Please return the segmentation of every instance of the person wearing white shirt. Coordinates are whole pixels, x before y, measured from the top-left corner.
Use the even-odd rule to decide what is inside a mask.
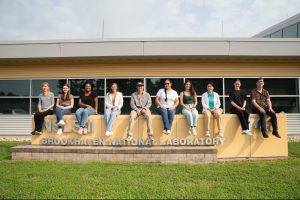
[[[117,84],[113,82],[105,98],[105,112],[106,130],[106,136],[110,136],[113,135],[112,127],[118,115],[120,115],[122,106],[123,106],[123,96],[121,92],[119,92],[119,89]]]
[[[203,93],[201,101],[202,101],[203,111],[202,111],[204,115],[205,120],[205,125],[206,137],[210,137],[210,121],[212,115],[217,121],[218,130],[219,137],[223,137],[221,120],[222,110],[220,107],[221,106],[219,94],[215,92],[214,91],[214,86],[213,82],[209,82],[207,85],[207,92]]]
[[[157,111],[162,117],[164,128],[163,133],[167,134],[167,135],[171,133],[171,129],[176,110],[177,105],[178,107],[179,102],[178,98],[178,93],[174,90],[171,88],[172,84],[170,80],[166,79],[164,83],[165,88],[161,89],[157,92],[155,101],[157,105]]]

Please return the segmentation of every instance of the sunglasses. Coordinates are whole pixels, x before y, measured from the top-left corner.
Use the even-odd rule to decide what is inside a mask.
[[[164,85],[170,85],[170,83],[164,83]]]

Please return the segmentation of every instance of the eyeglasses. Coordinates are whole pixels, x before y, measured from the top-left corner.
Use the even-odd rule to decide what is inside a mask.
[[[137,87],[145,87],[142,85],[137,85]]]
[[[170,85],[170,83],[164,83],[164,85]]]

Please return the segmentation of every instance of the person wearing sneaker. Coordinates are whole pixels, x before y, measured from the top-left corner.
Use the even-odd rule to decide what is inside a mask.
[[[120,114],[121,113],[121,109],[123,106],[123,96],[121,92],[119,92],[119,88],[117,84],[118,83],[112,83],[107,94],[105,98],[105,110],[104,114],[106,125],[106,136],[110,136],[114,134],[113,133],[112,129],[116,119]]]
[[[84,84],[83,89],[84,87],[84,93],[81,94],[80,97],[78,105],[79,105],[79,109],[75,112],[76,118],[80,126],[79,131],[78,129],[78,134],[87,134],[88,132],[86,125],[87,119],[89,115],[98,114],[98,97],[96,93],[91,90],[93,90],[93,86],[91,82],[87,81]]]
[[[241,89],[240,90],[241,85],[241,81],[238,79],[236,79],[233,85],[234,85],[234,90],[231,90],[229,93],[229,99],[232,106],[231,109],[231,113],[233,114],[237,114],[239,118],[241,124],[242,130],[242,132],[246,134],[247,135],[251,136],[252,134],[249,129],[249,115],[250,115],[249,111],[246,110],[247,100],[247,94],[245,90]]]
[[[214,91],[214,84],[213,82],[209,82],[207,85],[207,92],[203,93],[202,96],[202,103],[203,109],[202,111],[204,115],[204,121],[205,125],[206,137],[210,137],[210,120],[212,115],[214,119],[216,119],[219,132],[218,130],[218,133],[219,137],[223,137],[222,129],[222,125],[221,121],[222,109],[219,107],[221,106],[219,94],[215,92]]]
[[[62,134],[62,126],[66,125],[63,119],[63,115],[66,115],[71,114],[71,109],[73,108],[74,104],[74,99],[73,95],[70,94],[70,89],[68,84],[64,84],[62,88],[62,94],[57,96],[56,107],[54,111],[56,115],[57,121],[58,130],[57,128],[57,134]]]
[[[261,131],[264,138],[268,138],[269,137],[266,132],[266,115],[270,116],[272,118],[270,119],[272,126],[273,130],[272,133],[275,137],[280,138],[281,138],[278,132],[277,119],[275,111],[272,108],[272,101],[271,103],[269,92],[263,88],[264,84],[264,79],[261,77],[257,79],[256,85],[257,87],[251,91],[251,98],[253,106],[253,113],[258,114],[260,118],[259,122],[261,127]]]
[[[198,112],[196,108],[197,104],[197,95],[191,82],[189,81],[187,81],[184,85],[184,91],[180,93],[180,104],[182,107],[182,113],[187,119],[189,126],[190,126],[189,133],[190,134],[195,135],[193,136],[197,135],[196,129],[195,129],[197,126]]]
[[[172,87],[172,84],[170,80],[170,79],[166,79],[164,82],[164,89],[161,89],[157,92],[155,101],[157,105],[157,111],[162,117],[164,128],[163,133],[167,134],[167,135],[171,133],[171,129],[176,110],[177,105],[178,107],[179,102],[178,97],[178,93],[170,87]]]
[[[132,133],[134,128],[135,122],[138,117],[142,116],[146,119],[147,123],[147,128],[148,138],[149,140],[153,139],[152,121],[150,109],[149,111],[150,106],[151,108],[152,103],[151,99],[150,94],[144,91],[144,84],[142,81],[138,81],[136,86],[137,90],[137,91],[132,94],[131,97],[130,105],[132,110],[130,114],[130,118],[127,132],[127,136],[126,140],[129,141],[132,139]]]
[[[48,115],[49,115],[53,114],[54,100],[54,95],[51,91],[50,93],[50,86],[48,82],[43,82],[41,86],[42,92],[39,96],[38,106],[38,110],[39,111],[35,112],[34,117],[35,129],[30,133],[33,135],[40,135],[42,132],[42,127],[44,122],[44,118]]]

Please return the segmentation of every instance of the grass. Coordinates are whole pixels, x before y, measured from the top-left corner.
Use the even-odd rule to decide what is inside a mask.
[[[289,143],[289,152],[290,158],[286,160],[243,162],[191,165],[177,164],[138,164],[104,163],[79,163],[44,161],[16,161],[10,160],[9,151],[10,147],[21,144],[17,142],[0,142],[0,198],[70,198],[74,199],[83,198],[104,198],[143,199],[148,198],[155,199],[186,198],[190,199],[201,198],[241,198],[300,199],[300,143]]]

